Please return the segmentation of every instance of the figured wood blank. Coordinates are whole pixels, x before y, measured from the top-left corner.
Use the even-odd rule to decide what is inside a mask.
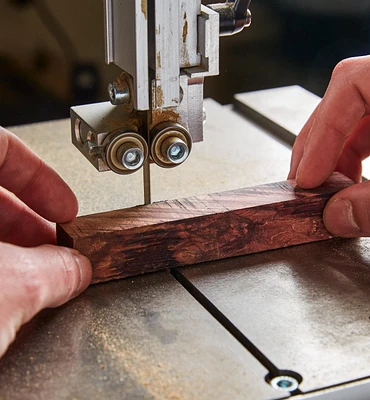
[[[323,225],[322,214],[326,203],[333,194],[353,184],[353,181],[336,172],[324,185],[312,190],[303,190],[297,187],[293,180],[178,200],[171,200],[137,207],[79,217],[69,223],[57,225],[57,239],[59,245],[75,248],[90,259],[93,265],[93,283],[122,278],[168,268],[184,266],[209,261],[328,239],[332,237]]]

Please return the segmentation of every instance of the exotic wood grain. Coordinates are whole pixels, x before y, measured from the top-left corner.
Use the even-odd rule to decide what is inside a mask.
[[[115,211],[80,217],[69,223],[57,225],[57,234],[58,244],[75,248],[90,258],[93,265],[93,283],[122,278],[167,268],[184,266],[207,261],[221,259],[327,239],[332,237],[325,228],[322,219],[322,213],[326,203],[332,195],[354,183],[336,172],[323,186],[312,190],[302,190],[291,180],[242,189],[179,200],[167,201]]]

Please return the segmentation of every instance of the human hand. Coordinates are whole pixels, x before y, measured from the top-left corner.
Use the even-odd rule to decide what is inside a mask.
[[[78,207],[76,197],[60,177],[44,163],[21,141],[8,131],[0,127],[0,213],[1,217],[0,236],[0,357],[2,356],[20,328],[43,308],[59,306],[81,293],[91,282],[91,265],[87,258],[81,255],[75,250],[53,246],[56,242],[55,228],[51,222],[67,222],[76,216]]]
[[[316,187],[325,182],[334,171],[339,171],[356,182],[356,184],[334,195],[328,203],[325,209],[323,218],[327,229],[337,236],[348,237],[370,236],[370,181],[361,183],[362,166],[361,162],[370,155],[370,56],[344,60],[336,66],[327,90],[323,98],[301,131],[294,144],[289,179],[295,178],[299,187],[307,189]]]

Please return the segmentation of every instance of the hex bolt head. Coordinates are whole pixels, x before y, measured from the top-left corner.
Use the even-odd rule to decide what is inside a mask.
[[[294,378],[290,376],[278,376],[271,379],[270,383],[273,388],[280,390],[292,392],[299,388],[299,382]]]
[[[173,143],[169,148],[167,152],[168,157],[171,161],[175,163],[182,162],[187,156],[188,152],[188,148],[186,144],[184,143]]]
[[[144,161],[144,156],[143,152],[140,148],[136,147],[130,147],[124,150],[121,158],[122,162],[122,164],[126,169],[131,170],[135,170],[139,168],[143,165]]]
[[[175,137],[170,137],[166,139],[163,143],[162,148],[163,153],[170,162],[174,164],[180,164],[184,162],[188,158],[189,154],[189,149],[187,144],[183,140],[179,138],[174,136]]]

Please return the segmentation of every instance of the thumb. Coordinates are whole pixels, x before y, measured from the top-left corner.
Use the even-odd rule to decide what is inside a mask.
[[[370,181],[357,184],[343,190],[332,197],[326,206],[323,217],[326,228],[332,233],[337,236],[346,237],[351,237],[370,236]]]
[[[92,275],[91,265],[90,261],[76,250],[68,248],[60,247],[49,245],[45,245],[30,249],[31,262],[34,267],[39,282],[38,287],[40,302],[39,308],[55,307],[63,304],[82,293],[87,288],[91,281]]]
[[[81,293],[90,283],[92,274],[91,265],[88,259],[80,254],[76,250],[48,245],[32,248],[24,248],[9,244],[0,242],[0,357],[13,340],[20,326],[27,322],[43,308],[59,306]]]
[[[90,283],[92,274],[90,261],[75,250],[51,245],[45,245],[33,248],[24,248],[0,242],[0,288],[7,293],[6,298],[12,301],[13,309],[17,306],[22,315],[20,321],[22,325],[44,308],[58,306],[79,295]]]

